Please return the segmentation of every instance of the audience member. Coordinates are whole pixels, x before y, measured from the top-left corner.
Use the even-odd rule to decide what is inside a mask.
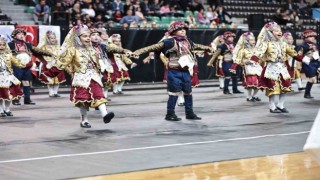
[[[50,9],[48,5],[46,5],[46,0],[40,0],[39,4],[36,5],[34,9],[33,17],[35,24],[39,24],[39,18],[42,18],[43,20],[43,24],[48,24],[49,13]]]

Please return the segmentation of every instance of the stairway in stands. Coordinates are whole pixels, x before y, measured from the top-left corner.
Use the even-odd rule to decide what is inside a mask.
[[[4,14],[5,14],[10,17],[11,17],[12,21],[12,22],[16,23],[20,25],[33,25],[34,23],[33,18],[32,20],[32,15],[31,13],[27,13],[25,12],[26,6],[22,5],[14,5],[14,2],[11,0],[0,0],[0,8]]]

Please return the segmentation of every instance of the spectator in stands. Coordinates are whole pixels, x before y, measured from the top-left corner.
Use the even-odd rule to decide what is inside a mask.
[[[222,5],[223,5],[223,1],[225,0],[207,0],[207,2],[211,8],[214,6],[216,10],[217,6]]]
[[[122,28],[124,29],[128,29],[130,25],[129,23],[125,22],[122,24]]]
[[[121,18],[122,20],[122,15],[120,11],[121,10],[116,10],[114,14],[112,16],[113,21],[118,22],[120,22]]]
[[[143,22],[142,20],[139,26],[141,28],[147,28],[148,26],[147,20],[143,20]]]
[[[210,23],[209,18],[208,20],[204,14],[204,10],[202,9],[198,12],[197,19],[200,24],[209,25]]]
[[[62,0],[62,4],[65,9],[70,10],[72,7],[73,9],[73,7],[75,3],[80,3],[78,1],[72,0]]]
[[[107,23],[106,27],[107,26],[109,28],[114,28],[115,26],[114,25],[114,21],[110,20],[108,20]]]
[[[129,28],[138,28],[139,26],[137,22],[135,21],[134,21],[130,23]]]
[[[123,12],[124,14],[124,4],[120,1],[122,0],[115,0],[112,4],[112,9],[113,11],[120,10],[122,14]]]
[[[139,22],[143,20],[147,20],[146,19],[144,15],[141,11],[141,8],[140,7],[136,7],[135,10],[135,15],[139,20]]]
[[[216,11],[218,15],[219,21],[221,23],[231,24],[233,22],[227,21],[226,17],[227,15],[230,20],[232,18],[230,14],[225,10],[223,6],[220,5],[218,6]]]
[[[208,7],[205,15],[207,19],[211,22],[214,21],[218,22],[218,14],[214,11],[213,10],[211,7]]]
[[[104,3],[102,1],[98,0],[94,0],[93,4],[92,2],[93,8],[97,14],[100,14],[105,15],[105,14],[107,10]]]
[[[149,0],[144,0],[144,1],[140,3],[140,7],[142,12],[144,16],[148,16],[150,11],[151,11],[151,2],[150,4]]]
[[[194,0],[194,6],[192,10],[193,11],[198,11],[198,13],[201,9],[205,9],[203,5],[202,4],[201,0]]]
[[[315,2],[314,3],[312,6],[312,8],[320,8],[320,0],[318,0]]]
[[[287,2],[284,7],[285,10],[289,10],[290,13],[292,13],[292,12],[297,10],[298,9],[296,5],[293,3],[292,4],[292,0],[287,0]]]
[[[127,16],[124,16],[120,21],[121,24],[126,23],[128,24],[128,26],[132,23],[130,22],[136,21],[136,23],[139,23],[139,19],[135,16],[132,15],[132,10],[128,10],[127,12]]]
[[[210,26],[209,24],[209,28],[218,28],[217,23],[215,21],[211,21]]]
[[[165,14],[170,13],[170,8],[169,4],[163,4],[160,9],[160,14],[163,14],[161,15]]]
[[[92,6],[92,4],[90,4],[86,7],[88,8],[85,8],[81,9],[81,13],[86,14],[91,18],[95,17],[96,13]]]
[[[126,0],[125,4],[124,5],[124,9],[123,7],[124,11],[125,12],[127,12],[130,8],[130,10],[134,10],[133,6],[133,2],[132,4],[131,0]]]
[[[162,2],[161,2],[158,0],[154,0],[154,3],[152,4],[151,5],[149,13],[149,15],[159,15],[160,10],[161,8]]]
[[[180,6],[183,11],[188,11],[192,10],[193,6],[192,5],[192,0],[179,0],[178,2]]]
[[[48,24],[49,13],[50,10],[48,5],[46,5],[46,0],[40,0],[39,4],[36,5],[34,9],[33,17],[35,24],[39,24],[39,18],[43,18],[43,24]]]
[[[305,0],[300,0],[297,4],[298,10],[298,14],[302,15],[303,16],[309,16],[311,11],[310,10],[309,6]]]
[[[157,29],[157,22],[153,21],[151,24],[151,28],[153,29]]]
[[[192,13],[190,13],[187,17],[187,22],[189,22],[189,24],[196,24],[196,19],[194,17]]]

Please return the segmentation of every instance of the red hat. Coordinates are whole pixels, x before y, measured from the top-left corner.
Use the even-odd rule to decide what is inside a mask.
[[[223,35],[226,40],[228,37],[236,37],[236,36],[233,32],[227,31],[226,32],[225,31]]]
[[[169,25],[168,32],[170,35],[177,30],[182,29],[188,30],[189,29],[188,25],[184,22],[180,21],[176,21],[174,22]]]
[[[19,33],[24,33],[22,34],[26,35],[26,31],[23,29],[16,29],[12,32],[11,37],[13,38]]]
[[[302,35],[302,38],[314,37],[317,36],[316,32],[315,32],[312,30],[305,30]]]

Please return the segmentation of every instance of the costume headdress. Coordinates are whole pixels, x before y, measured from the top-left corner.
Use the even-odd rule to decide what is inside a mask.
[[[16,29],[11,33],[11,37],[14,38],[15,38],[15,36],[19,33],[24,33],[22,34],[26,35],[26,31],[23,29],[18,29],[20,28]]]
[[[262,29],[261,30],[258,36],[257,40],[256,47],[259,47],[262,42],[271,41],[277,41],[277,40],[272,33],[272,31],[278,28],[280,28],[280,26],[275,22],[271,21],[271,22],[266,23]]]
[[[252,32],[245,32],[247,33],[243,33],[240,37],[237,43],[233,52],[233,59],[234,61],[237,60],[238,54],[240,51],[241,50],[245,48],[253,48],[255,47],[251,47],[253,46],[249,44],[249,40],[251,39],[255,39],[255,38]],[[240,64],[240,62],[237,63]]]
[[[304,39],[310,37],[316,37],[317,35],[317,33],[312,30],[305,30],[302,35],[303,40]]]
[[[227,39],[229,37],[236,37],[235,33],[234,33],[230,31],[226,31],[226,33],[225,31],[223,35],[224,39]]]
[[[189,29],[188,25],[184,22],[180,21],[175,21],[171,23],[168,28],[168,33],[171,35],[176,31],[180,29],[184,29],[187,30]]]
[[[84,46],[80,40],[80,36],[84,34],[85,33],[89,33],[90,35],[90,31],[86,25],[81,24],[73,27],[69,32],[65,38],[65,39],[60,49],[60,55],[66,52],[68,48],[73,47],[80,48]]]

